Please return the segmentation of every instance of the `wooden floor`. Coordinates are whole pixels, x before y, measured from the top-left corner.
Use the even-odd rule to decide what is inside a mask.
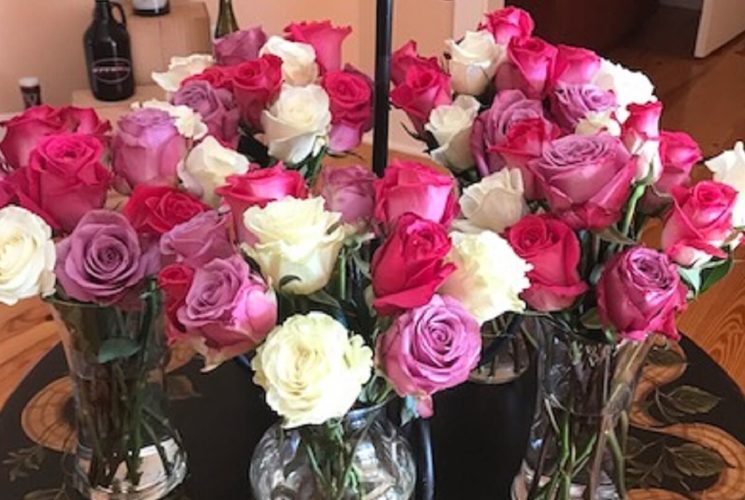
[[[657,94],[664,103],[663,127],[667,129],[688,131],[699,141],[707,157],[731,147],[737,139],[745,139],[745,36],[740,37],[705,60],[694,60],[692,56],[696,25],[696,13],[680,9],[664,9],[623,46],[610,52],[607,56],[648,74],[657,85]],[[739,263],[729,277],[688,309],[680,321],[680,327],[717,360],[741,386],[745,389],[745,265]],[[35,299],[11,308],[0,306],[0,408],[28,370],[57,342],[55,328],[46,305]],[[361,156],[369,159],[369,148],[362,148]]]

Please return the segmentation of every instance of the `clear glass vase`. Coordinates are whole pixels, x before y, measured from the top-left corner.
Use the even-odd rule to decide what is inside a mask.
[[[509,383],[521,376],[528,368],[530,364],[530,355],[528,349],[528,340],[531,336],[531,330],[534,322],[534,318],[511,313],[507,313],[482,325],[482,357],[478,367],[471,373],[469,380],[474,383],[497,385]]]
[[[162,498],[182,482],[186,474],[186,456],[178,434],[169,421],[167,399],[163,384],[166,353],[162,316],[157,292],[153,291],[127,309],[61,301],[53,301],[74,388],[76,421],[78,442],[75,455],[74,486],[86,499],[147,500]]]
[[[260,500],[408,500],[413,494],[416,477],[415,461],[409,444],[400,431],[385,415],[385,405],[375,407],[353,410],[340,420],[320,426],[309,426],[287,430],[276,424],[266,432],[254,452],[250,468],[250,478],[255,498]]]
[[[574,332],[550,320],[536,321],[539,346],[538,364],[539,394],[527,450],[521,469],[513,484],[513,500],[568,500],[572,499],[613,500],[626,498],[624,460],[624,453],[628,427],[628,416],[635,388],[652,342],[652,335],[645,343],[622,340],[616,344],[609,344],[601,331]]]

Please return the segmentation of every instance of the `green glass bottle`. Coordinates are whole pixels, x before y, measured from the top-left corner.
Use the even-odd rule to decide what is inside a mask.
[[[215,29],[215,39],[218,39],[239,30],[238,22],[237,22],[233,8],[232,0],[220,0],[220,4],[218,16]]]

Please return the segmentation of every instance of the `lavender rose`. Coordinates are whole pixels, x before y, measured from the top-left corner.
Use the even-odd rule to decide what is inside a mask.
[[[418,399],[418,412],[425,417],[432,415],[432,394],[465,382],[479,360],[481,347],[480,324],[456,299],[445,296],[435,295],[428,304],[408,311],[399,316],[391,328],[378,338],[376,349],[377,362],[400,396],[413,396]]]
[[[68,296],[81,302],[92,302],[109,305],[120,301],[127,293],[140,285],[145,277],[157,271],[158,261],[157,248],[153,247],[154,251],[143,251],[136,232],[127,219],[121,214],[105,210],[95,210],[86,214],[80,221],[71,235],[56,245],[58,258],[55,270],[58,281]]]
[[[238,144],[240,112],[231,92],[225,89],[215,89],[207,81],[192,81],[183,86],[172,96],[171,103],[175,105],[186,105],[201,115],[202,121],[206,124],[211,135],[234,148]]]
[[[617,105],[615,96],[612,92],[604,90],[593,84],[559,84],[550,95],[550,106],[551,112],[557,124],[568,133],[573,133],[580,121],[590,113],[602,112],[614,109]]]
[[[321,194],[325,201],[326,210],[342,213],[342,221],[349,223],[363,222],[373,216],[375,194],[373,184],[376,178],[370,169],[360,165],[335,168],[325,168],[322,173],[321,178],[322,189]]]
[[[234,66],[246,61],[250,61],[259,57],[259,51],[267,40],[267,36],[261,27],[257,26],[252,28],[235,32],[219,39],[214,42],[214,53],[217,64],[221,66]]]
[[[226,258],[236,253],[229,239],[228,228],[229,220],[227,216],[220,216],[214,209],[197,215],[188,221],[178,225],[163,235],[160,241],[160,250],[162,255],[196,268],[203,265],[216,258]]]

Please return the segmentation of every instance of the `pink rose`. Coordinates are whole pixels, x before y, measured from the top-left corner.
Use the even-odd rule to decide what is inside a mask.
[[[259,51],[267,40],[267,36],[261,27],[257,26],[252,28],[235,32],[227,35],[214,41],[213,47],[216,61],[219,66],[235,66],[241,63],[255,59],[259,57]]]
[[[166,330],[166,335],[170,345],[182,339],[186,329],[180,322],[177,315],[178,311],[184,304],[186,295],[193,281],[195,271],[192,267],[182,263],[173,263],[162,268],[159,273],[157,283],[164,296],[164,303],[168,324]]]
[[[533,309],[544,312],[557,311],[570,307],[579,296],[588,291],[589,287],[580,277],[579,270],[581,251],[579,240],[573,230],[565,223],[546,214],[525,216],[516,224],[507,230],[506,237],[516,254],[532,265],[533,269],[527,274],[531,287],[521,295]]]
[[[231,92],[225,89],[215,89],[207,81],[194,81],[183,86],[172,96],[171,101],[173,105],[186,105],[198,113],[208,128],[209,134],[233,148],[237,146],[239,138],[239,132],[240,112]]]
[[[159,237],[175,227],[188,221],[199,214],[209,210],[210,208],[193,195],[169,186],[153,186],[141,185],[136,187],[131,196],[123,208],[122,213],[130,222],[138,234]]]
[[[269,53],[257,59],[240,64],[234,70],[233,77],[234,95],[240,109],[244,121],[255,131],[261,131],[261,114],[274,100],[279,94],[282,84],[282,59]]]
[[[187,221],[175,226],[163,235],[160,240],[160,251],[165,258],[183,262],[195,268],[203,265],[216,258],[226,258],[236,253],[230,241],[228,230],[229,219],[213,210],[210,210],[196,215]]]
[[[720,249],[733,234],[733,211],[738,194],[735,189],[725,184],[714,181],[703,181],[687,189],[679,186],[673,187],[672,194],[674,203],[671,211],[666,218],[661,238],[663,250],[675,261],[684,266],[694,266],[704,264],[713,257],[726,258],[728,253]]]
[[[523,181],[529,188],[529,195],[536,195],[532,179],[532,175],[527,167],[528,162],[541,156],[546,145],[561,135],[559,128],[551,122],[543,118],[532,118],[516,122],[509,128],[502,144],[492,146],[489,151],[500,154],[508,166],[521,169]]]
[[[514,38],[519,38],[530,37],[533,32],[535,24],[529,13],[519,8],[513,7],[506,7],[487,14],[485,21],[480,24],[478,30],[487,30],[493,35],[497,43],[502,44],[507,44]]]
[[[375,208],[374,215],[376,219],[387,227],[391,227],[395,225],[398,218],[407,213],[413,213],[425,219],[447,226],[452,222],[458,211],[458,202],[455,188],[456,184],[452,176],[421,164],[408,161],[395,161],[385,169],[384,177],[374,182],[375,194]]]
[[[629,151],[633,154],[639,155],[639,161],[644,162],[640,167],[640,172],[644,173],[649,169],[649,165],[644,163],[649,163],[651,160],[650,154],[646,151],[650,146],[656,151],[658,148],[660,136],[660,122],[663,106],[660,101],[643,104],[631,104],[626,107],[630,115],[622,125],[621,138]]]
[[[597,299],[599,315],[603,324],[614,328],[621,337],[637,341],[644,341],[650,333],[661,333],[672,339],[676,340],[680,338],[675,322],[676,314],[684,310],[686,303],[687,288],[682,284],[675,265],[663,254],[652,249],[637,246],[615,255],[606,265],[597,284]]]
[[[496,90],[515,89],[521,90],[529,98],[542,99],[550,88],[557,52],[557,48],[534,36],[528,38],[513,38],[508,45],[507,54],[507,61],[499,67],[496,76]]]
[[[436,57],[423,58],[417,53],[417,41],[411,40],[392,53],[391,62],[391,80],[395,87],[404,82],[408,69],[412,66],[416,65],[438,69],[439,67]]]
[[[376,177],[369,168],[361,165],[354,165],[342,167],[327,167],[322,170],[320,181],[321,187],[321,195],[324,199],[326,210],[341,212],[343,222],[351,223],[366,222],[372,217],[374,208],[375,198],[374,184]]]
[[[549,96],[551,115],[559,126],[568,133],[574,133],[580,121],[590,113],[607,111],[616,109],[616,98],[613,92],[604,90],[594,84],[572,84],[558,83]]]
[[[554,70],[552,77],[552,87],[560,83],[574,85],[589,84],[600,68],[601,64],[601,58],[594,52],[590,50],[582,48],[564,45],[558,45]]]
[[[330,149],[337,152],[350,151],[356,148],[361,143],[363,134],[372,128],[373,89],[371,80],[362,73],[352,69],[347,69],[343,71],[329,71],[321,78],[321,85],[329,96],[332,118],[330,136]]]
[[[438,106],[452,103],[452,90],[449,76],[436,66],[415,64],[409,67],[403,81],[393,89],[390,95],[392,104],[405,112],[420,135],[424,134],[424,126],[428,121],[431,112]]]
[[[694,165],[703,159],[702,150],[691,136],[683,132],[675,132],[661,131],[660,136],[659,152],[662,166],[661,176],[651,189],[647,190],[642,201],[642,209],[648,213],[658,212],[665,206],[672,202],[670,195],[675,186],[688,186],[690,182],[690,174]]]
[[[310,45],[315,49],[316,55],[316,59],[322,74],[326,72],[340,70],[342,66],[341,62],[342,58],[342,45],[344,40],[352,31],[351,26],[341,27],[334,27],[329,20],[318,22],[309,22],[293,23],[286,27],[284,31],[288,33],[288,38],[292,41],[305,43]]]
[[[423,417],[430,417],[433,412],[431,396],[438,392],[458,385],[466,381],[477,365],[481,354],[481,339],[479,322],[463,308],[461,304],[453,298],[435,295],[428,304],[408,311],[398,317],[392,326],[377,339],[376,352],[377,363],[400,396],[412,396],[418,400],[417,411]]]
[[[234,67],[230,67],[210,66],[201,73],[190,76],[181,82],[181,88],[193,82],[203,81],[206,82],[216,89],[224,89],[233,92],[233,83]]]
[[[530,162],[529,167],[533,173],[538,187],[546,198],[552,212],[575,229],[601,230],[616,222],[620,217],[622,209],[627,200],[636,170],[635,160],[626,150],[620,140],[605,133],[593,135],[569,135],[556,140],[549,144],[540,158]]]

